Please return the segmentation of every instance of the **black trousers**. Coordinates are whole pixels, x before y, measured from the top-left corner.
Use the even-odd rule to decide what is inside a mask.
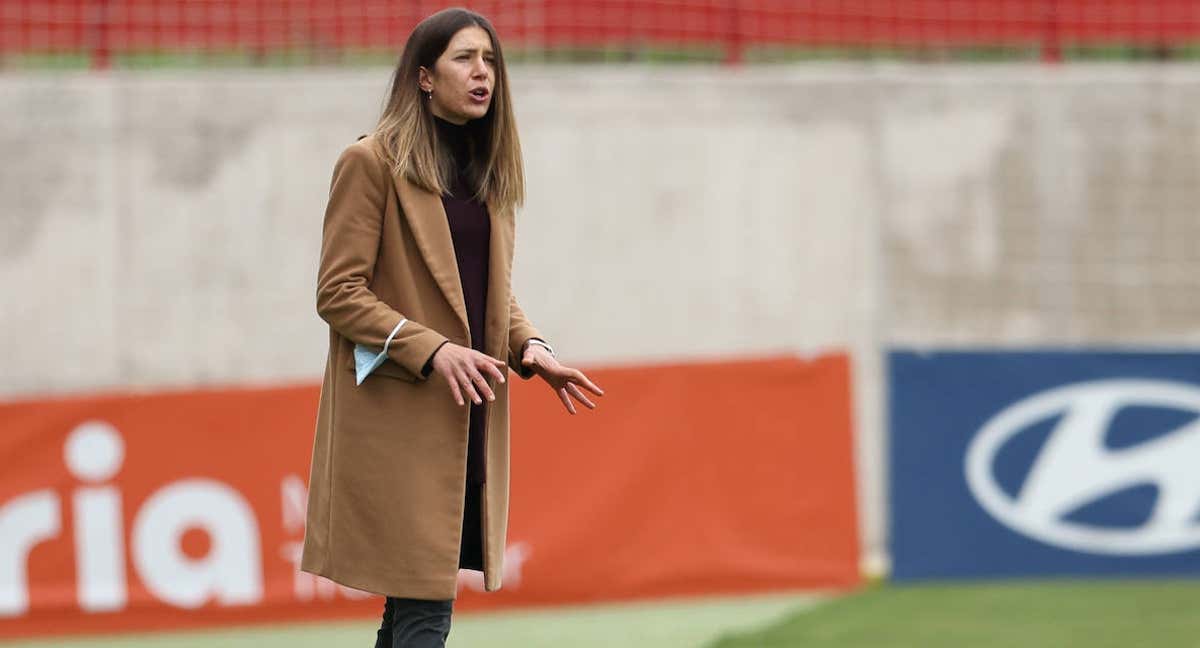
[[[387,597],[381,626],[377,634],[376,648],[444,648],[450,629],[453,600],[441,601]]]

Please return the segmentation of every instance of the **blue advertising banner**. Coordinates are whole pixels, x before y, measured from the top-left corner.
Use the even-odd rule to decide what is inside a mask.
[[[1110,352],[917,352],[897,350],[889,353],[890,500],[893,576],[896,580],[1061,575],[1200,575],[1200,353]]]

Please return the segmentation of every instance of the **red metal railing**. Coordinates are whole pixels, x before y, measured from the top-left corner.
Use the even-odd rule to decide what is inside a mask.
[[[634,47],[720,47],[728,60],[738,60],[746,48],[768,46],[814,48],[885,48],[914,49],[992,47],[1034,50],[1053,61],[1066,46],[1130,45],[1167,48],[1200,42],[1200,2],[1194,0],[514,0],[480,0],[464,4],[490,17],[509,48]],[[226,51],[265,52],[296,50],[398,49],[417,20],[447,5],[443,2],[363,0],[0,0],[0,54],[24,53],[84,55],[97,67],[107,66],[113,54],[172,51],[222,52]]]

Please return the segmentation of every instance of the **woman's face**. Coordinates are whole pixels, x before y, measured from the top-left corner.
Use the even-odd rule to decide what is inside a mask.
[[[453,36],[446,49],[436,61],[432,71],[422,66],[419,71],[419,83],[425,96],[432,92],[432,98],[428,100],[432,111],[438,117],[457,124],[485,116],[491,104],[496,74],[494,54],[488,32],[475,25],[461,29]]]

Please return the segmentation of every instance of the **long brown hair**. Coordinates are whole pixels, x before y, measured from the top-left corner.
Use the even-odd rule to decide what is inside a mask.
[[[495,79],[492,102],[485,116],[468,123],[476,147],[470,175],[474,177],[477,199],[491,203],[501,210],[521,206],[524,201],[524,176],[521,149],[511,103],[507,72],[499,39],[491,23],[480,14],[461,8],[450,8],[435,13],[419,23],[408,38],[394,73],[386,104],[375,130],[376,137],[382,146],[394,173],[427,190],[439,195],[446,193],[451,185],[454,171],[452,162],[439,148],[433,114],[418,86],[420,66],[431,70],[455,34],[465,27],[477,26],[485,30],[490,37],[495,59]]]

